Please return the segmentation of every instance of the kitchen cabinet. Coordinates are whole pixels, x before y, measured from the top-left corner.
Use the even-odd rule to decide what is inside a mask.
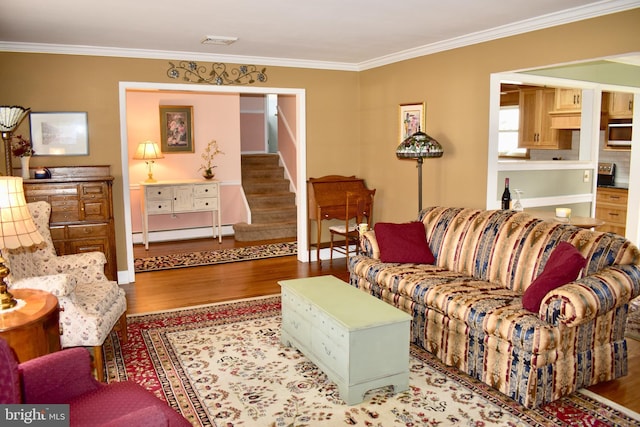
[[[112,193],[113,176],[110,176],[110,166],[79,166],[75,167],[52,167],[48,168],[51,173],[51,179],[29,179],[22,181],[27,202],[46,201],[51,205],[50,229],[55,249],[58,255],[63,255],[94,251],[104,252],[106,258],[105,275],[111,280],[117,280],[117,265]]]
[[[612,232],[625,237],[626,226],[627,198],[628,192],[626,189],[609,187],[598,187],[596,194],[596,218],[605,221],[604,225],[598,227],[598,231],[608,232]]]
[[[618,119],[623,118],[627,118],[631,119],[633,114],[633,101],[634,93],[629,93],[614,92],[609,94],[609,98],[608,111],[609,118]]]
[[[519,107],[520,111],[519,140],[518,148],[541,149],[571,149],[571,132],[565,129],[552,129],[551,117],[550,113],[553,109],[555,105],[555,89],[543,88],[536,88],[534,89],[524,89],[520,91]]]
[[[555,91],[554,101],[555,99],[554,108],[555,111],[571,111],[580,113],[582,107],[581,103],[582,97],[582,90],[578,89],[556,88]]]

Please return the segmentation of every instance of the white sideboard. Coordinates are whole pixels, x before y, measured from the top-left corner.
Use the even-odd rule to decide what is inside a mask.
[[[149,230],[148,223],[150,215],[173,214],[196,212],[211,212],[213,237],[217,236],[220,243],[222,238],[221,229],[220,183],[216,181],[192,180],[176,180],[174,181],[141,182],[141,208],[143,233],[143,241],[147,250],[149,246],[149,240],[148,236]]]
[[[410,315],[332,276],[315,277],[280,281],[282,292],[282,318],[281,341],[284,345],[293,345],[312,361],[333,381],[337,384],[340,396],[350,406],[362,401],[367,391],[392,384],[395,393],[407,390],[409,382]]]

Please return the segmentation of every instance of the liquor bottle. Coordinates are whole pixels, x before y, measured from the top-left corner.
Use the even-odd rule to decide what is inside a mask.
[[[510,209],[511,200],[511,196],[509,188],[509,178],[505,178],[505,187],[502,196],[501,201],[502,199],[502,209]]]

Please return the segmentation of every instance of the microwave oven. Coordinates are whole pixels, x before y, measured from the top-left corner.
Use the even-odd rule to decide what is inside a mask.
[[[630,146],[633,126],[631,119],[611,119],[607,127],[606,134],[608,146]]]

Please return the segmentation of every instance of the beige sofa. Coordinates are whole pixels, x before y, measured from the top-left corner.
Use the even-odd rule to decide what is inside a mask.
[[[384,262],[380,260],[386,248],[380,246],[375,231],[368,231],[362,238],[363,253],[349,259],[350,284],[413,315],[411,341],[435,355],[447,365],[453,366],[497,389],[527,407],[536,407],[587,386],[627,375],[627,347],[624,334],[629,301],[640,294],[640,252],[631,242],[617,235],[586,230],[552,220],[544,221],[521,212],[432,207],[422,211],[418,219],[424,226],[426,243],[435,260],[433,264],[404,262]],[[562,241],[571,243],[586,266],[580,270],[578,278],[539,296],[539,310],[531,312],[523,307],[523,294],[533,283],[540,284],[548,260]],[[385,235],[385,247],[389,238],[405,238]]]

